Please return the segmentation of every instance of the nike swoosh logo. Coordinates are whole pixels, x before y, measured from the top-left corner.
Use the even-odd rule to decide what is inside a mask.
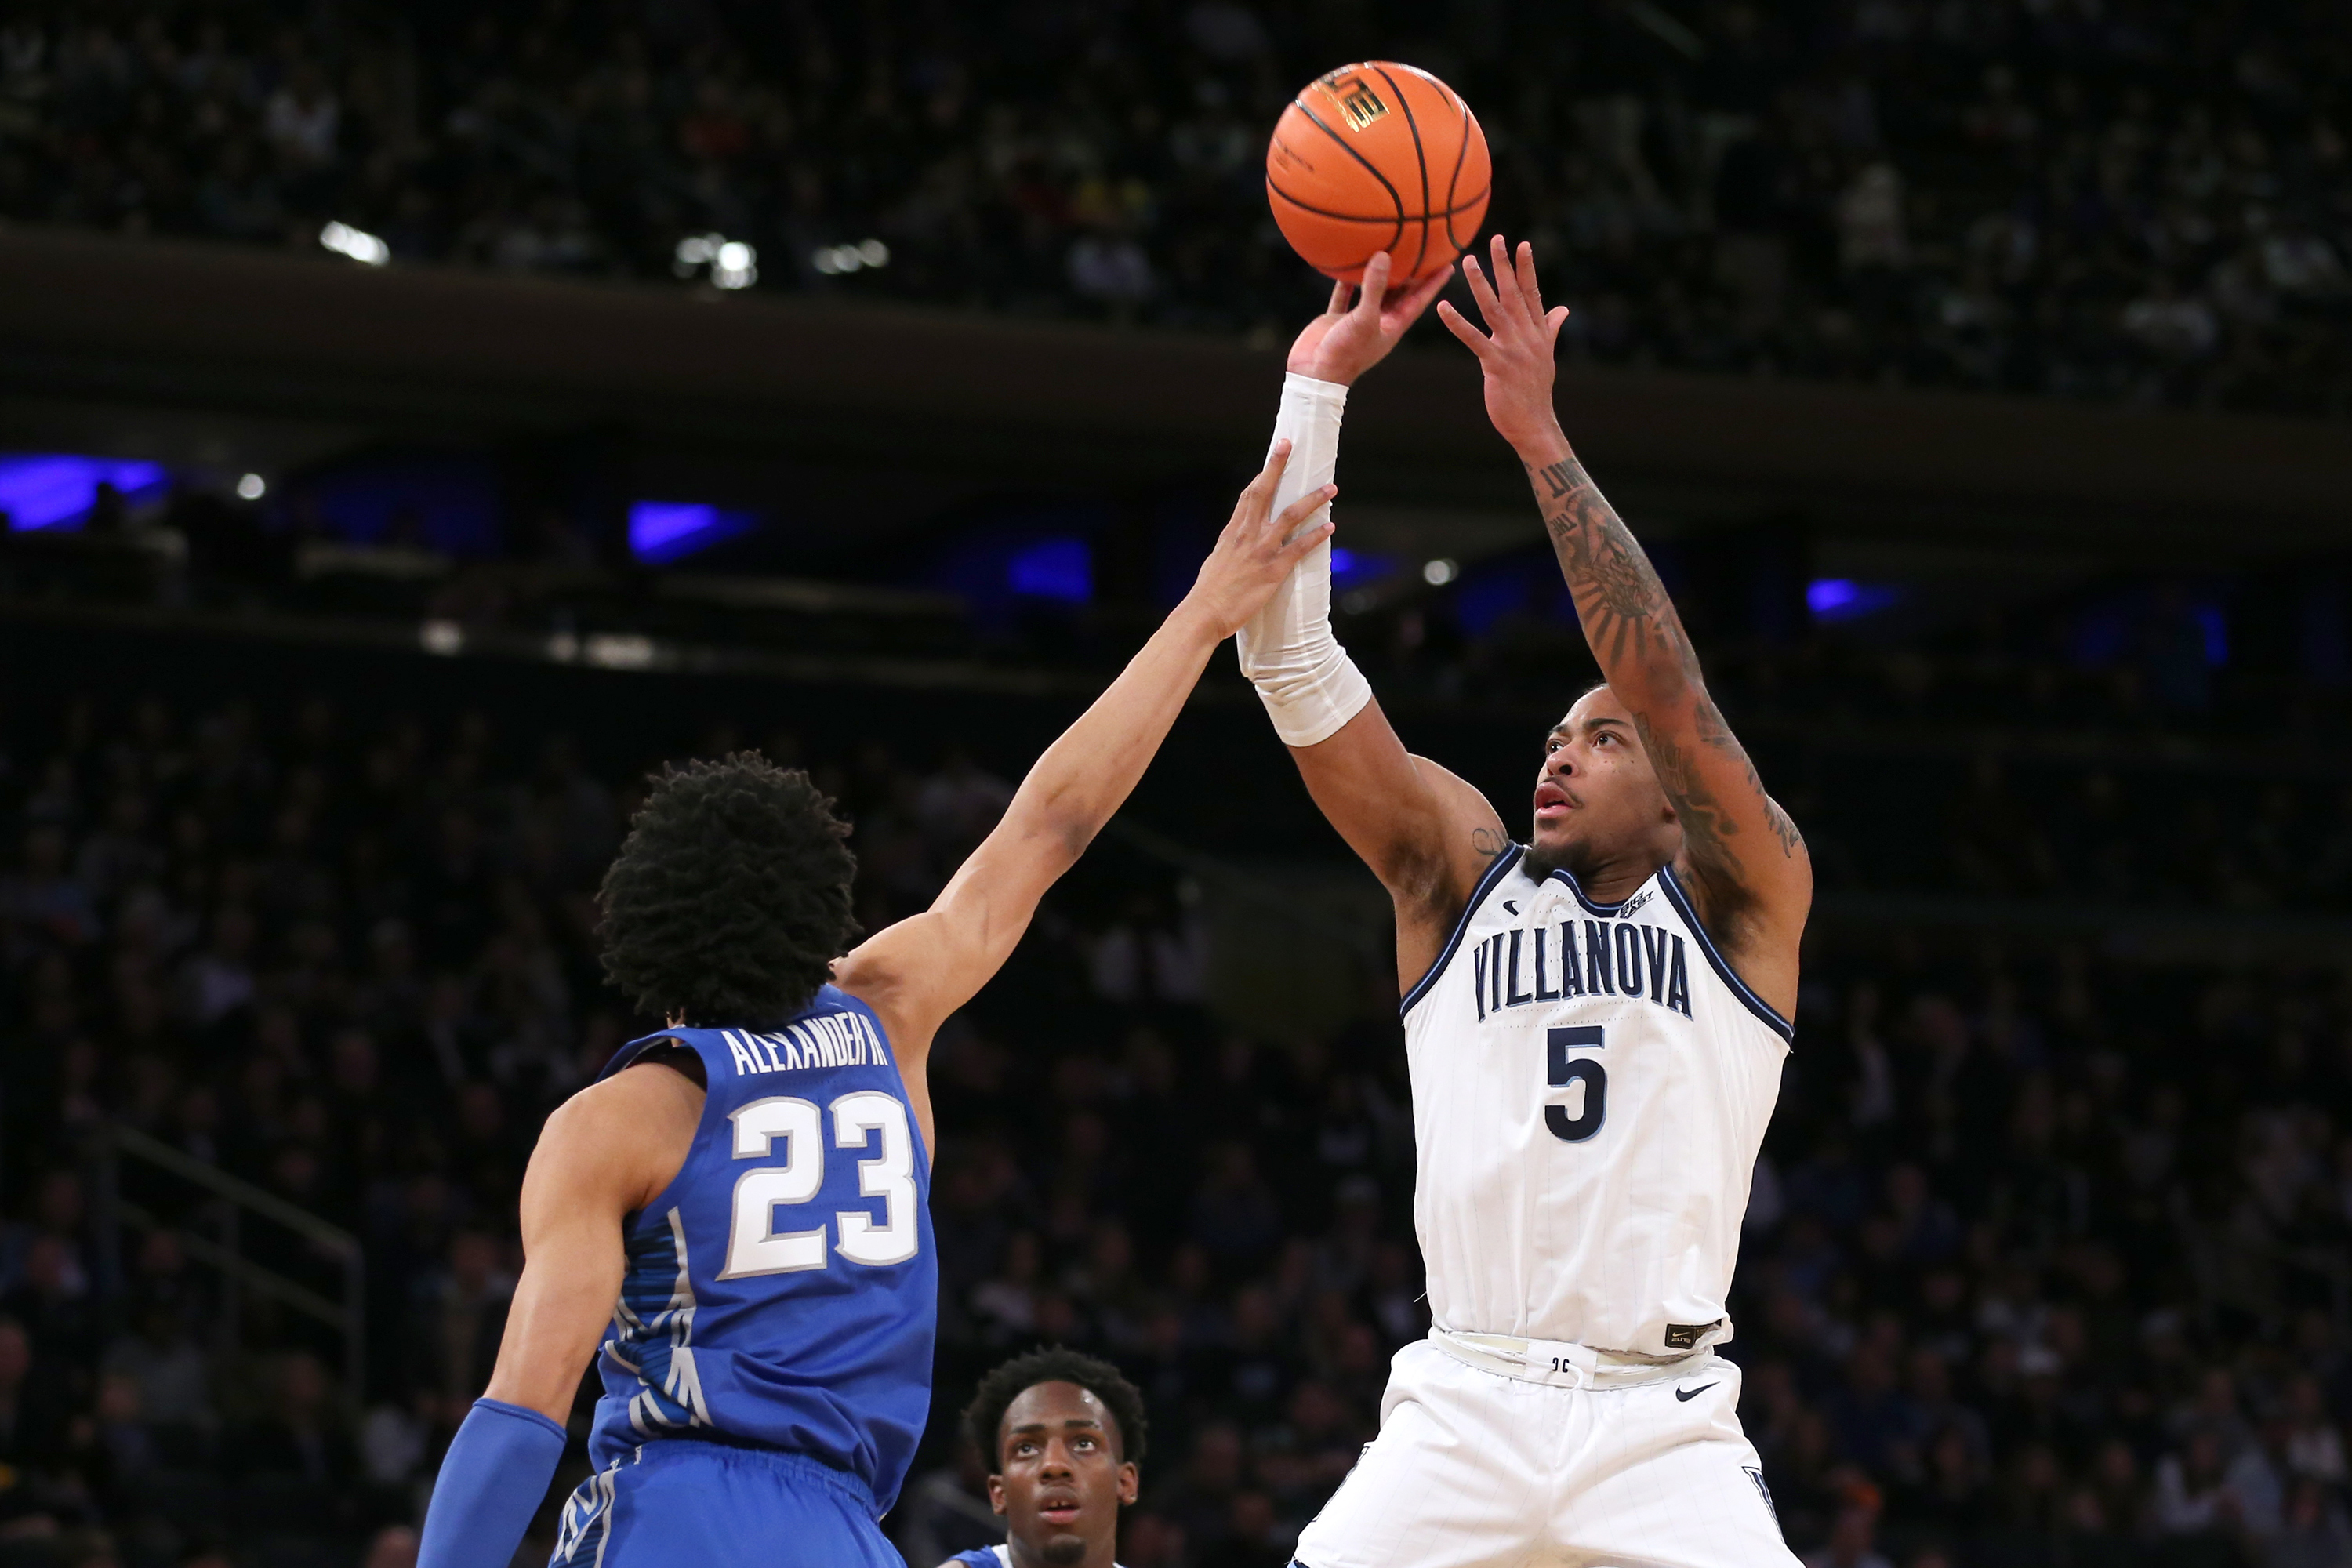
[[[1717,1385],[1713,1384],[1705,1384],[1697,1388],[1686,1390],[1677,1388],[1675,1393],[1678,1402],[1686,1402],[1696,1395]]]

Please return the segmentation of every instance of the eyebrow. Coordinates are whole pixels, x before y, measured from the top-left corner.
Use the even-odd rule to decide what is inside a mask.
[[[1092,1417],[1071,1417],[1061,1423],[1063,1430],[1086,1429],[1104,1430],[1103,1423]],[[1008,1435],[1014,1435],[1049,1431],[1051,1424],[1041,1422],[1030,1422],[1008,1427]]]

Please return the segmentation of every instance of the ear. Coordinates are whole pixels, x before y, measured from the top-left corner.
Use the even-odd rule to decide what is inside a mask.
[[[1007,1500],[1002,1475],[992,1474],[986,1479],[992,1511],[999,1517],[1007,1513]]]
[[[1138,1465],[1130,1461],[1122,1463],[1119,1468],[1118,1493],[1119,1501],[1123,1506],[1135,1504],[1139,1494],[1139,1472]]]

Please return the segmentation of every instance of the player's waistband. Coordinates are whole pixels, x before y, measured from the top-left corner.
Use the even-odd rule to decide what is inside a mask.
[[[1579,1389],[1628,1387],[1673,1379],[1685,1374],[1713,1353],[1711,1347],[1667,1359],[1602,1351],[1571,1342],[1532,1340],[1513,1336],[1454,1331],[1433,1326],[1428,1339],[1445,1353],[1471,1367],[1518,1380]]]

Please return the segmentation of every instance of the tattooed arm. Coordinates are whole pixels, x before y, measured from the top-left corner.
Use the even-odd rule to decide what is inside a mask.
[[[1493,242],[1491,281],[1474,257],[1463,268],[1490,331],[1483,334],[1446,303],[1438,315],[1481,359],[1487,412],[1526,468],[1592,653],[1615,695],[1629,710],[1644,750],[1684,831],[1677,864],[1713,933],[1749,984],[1786,1016],[1794,1000],[1796,948],[1811,898],[1812,874],[1801,837],[1784,811],[1767,794],[1751,762],[1709,697],[1689,637],[1644,552],[1587,474],[1558,423],[1552,402],[1554,342],[1566,308],[1545,311],[1538,289],[1531,247],[1522,241],[1515,258],[1498,236]]]

